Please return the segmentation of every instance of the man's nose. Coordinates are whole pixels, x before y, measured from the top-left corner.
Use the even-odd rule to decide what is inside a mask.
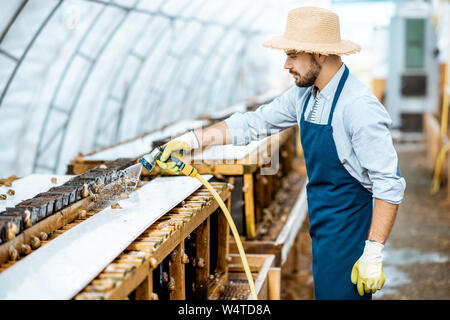
[[[291,69],[292,67],[292,65],[289,57],[287,57],[285,62],[284,67],[286,69]]]

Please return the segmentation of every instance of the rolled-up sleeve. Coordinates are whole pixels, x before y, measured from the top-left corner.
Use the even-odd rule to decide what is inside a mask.
[[[293,86],[281,95],[269,103],[261,106],[252,112],[241,113],[239,112],[235,113],[227,119],[225,121],[228,127],[234,145],[245,145],[253,140],[257,140],[264,136],[277,132],[285,128],[293,126],[297,124],[296,106],[296,102],[299,92],[297,87]]]
[[[389,128],[392,122],[388,113],[378,100],[373,96],[365,96],[356,99],[352,104],[346,106],[345,113],[345,117],[348,127],[354,151],[363,169],[367,170],[368,175],[372,185],[372,189],[373,197],[395,204],[398,204],[402,202],[406,185],[405,179],[401,176],[397,154],[393,144]]]

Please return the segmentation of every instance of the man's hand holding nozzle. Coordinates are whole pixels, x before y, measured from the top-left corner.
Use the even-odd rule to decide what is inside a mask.
[[[199,148],[200,146],[198,139],[193,131],[190,131],[170,141],[163,146],[164,150],[159,160],[156,160],[156,163],[162,168],[173,172],[177,174],[181,172],[176,165],[176,163],[172,161],[167,161],[171,155],[180,158],[183,154],[183,152],[190,152],[191,150]]]

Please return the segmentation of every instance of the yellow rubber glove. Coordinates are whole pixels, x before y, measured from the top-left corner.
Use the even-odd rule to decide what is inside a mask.
[[[162,162],[158,160],[156,160],[157,165],[166,170],[167,170],[171,171],[176,174],[179,174],[180,171],[176,165],[175,162],[170,162],[172,161],[166,162]]]
[[[357,285],[358,293],[362,296],[366,293],[374,293],[382,288],[385,282],[385,275],[383,271],[381,257],[381,252],[384,246],[378,242],[367,240],[366,243],[363,254],[356,262],[353,267],[351,274],[351,279],[352,283]]]
[[[199,148],[198,140],[193,131],[191,131],[183,135],[170,141],[163,146],[164,150],[159,160],[156,160],[156,162],[160,167],[164,169],[169,170],[177,174],[181,172],[179,170],[174,161],[166,161],[171,155],[181,159],[182,153],[181,151],[189,152],[193,149]]]

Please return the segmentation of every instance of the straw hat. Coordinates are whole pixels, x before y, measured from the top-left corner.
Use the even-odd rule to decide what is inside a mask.
[[[318,53],[326,55],[338,55],[351,54],[360,51],[360,46],[353,42],[346,40],[342,40],[340,36],[340,27],[338,15],[326,9],[315,7],[301,7],[289,11],[286,25],[284,35],[274,37],[268,41],[263,43],[264,46],[276,49],[300,51],[301,52]]]

